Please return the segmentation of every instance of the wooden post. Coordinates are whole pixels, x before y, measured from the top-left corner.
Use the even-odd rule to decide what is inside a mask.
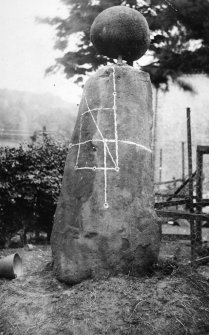
[[[197,146],[196,161],[197,166],[196,169],[196,202],[197,202],[196,206],[196,210],[197,214],[201,214],[202,210],[201,201],[202,203],[202,187],[203,167],[203,155],[201,151],[201,146]],[[197,246],[201,246],[202,240],[202,231],[201,227],[202,223],[201,219],[197,219],[196,222],[196,242]]]
[[[188,166],[189,184],[189,195],[190,203],[189,208],[190,206],[190,210],[191,214],[194,210],[193,209],[193,186],[192,169],[192,147],[191,130],[191,123],[190,108],[187,108],[187,135],[188,153]]]
[[[190,213],[194,213],[193,202],[193,187],[192,168],[192,147],[191,128],[191,121],[190,108],[187,108],[186,112],[187,114],[187,135],[188,155],[188,165],[189,185],[189,209]],[[191,262],[193,263],[195,259],[195,238],[196,238],[194,226],[194,221],[192,218],[190,221],[191,246]]]
[[[162,181],[162,149],[160,149],[160,159],[159,174],[159,183],[163,182]]]
[[[156,161],[157,139],[157,135],[158,117],[158,98],[159,90],[157,87],[155,90],[155,100],[154,107],[153,120],[152,137],[152,149],[153,155],[152,153],[152,158],[154,169],[154,180],[157,181],[157,176]]]
[[[174,175],[173,180],[173,184],[174,194],[176,190],[176,179]]]
[[[184,146],[184,142],[182,142],[182,182],[186,181],[185,180],[185,152],[184,154],[185,151]]]
[[[173,180],[173,192],[175,195],[176,187],[176,179],[174,175]],[[176,205],[176,210],[178,210],[178,205]]]

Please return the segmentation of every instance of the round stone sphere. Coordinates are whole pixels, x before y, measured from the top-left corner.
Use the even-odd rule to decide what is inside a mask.
[[[95,19],[91,27],[90,36],[93,44],[99,54],[104,55],[110,58],[118,58],[119,56],[128,61],[133,61],[140,58],[146,52],[149,47],[150,41],[149,27],[147,22],[143,15],[136,10],[125,6],[114,6],[102,11]]]

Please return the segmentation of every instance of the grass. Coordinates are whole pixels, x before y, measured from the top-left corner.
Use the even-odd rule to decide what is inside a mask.
[[[185,265],[178,266],[176,262],[169,260],[160,261],[153,269],[153,273],[140,278],[126,276],[106,277],[96,281],[88,280],[80,284],[71,287],[57,281],[53,274],[51,263],[51,251],[49,246],[37,246],[31,251],[20,249],[7,249],[0,251],[0,257],[14,252],[19,252],[23,258],[24,266],[24,276],[13,280],[0,279],[0,335],[7,335],[96,335],[109,335],[113,334],[122,335],[171,335],[191,334],[195,335],[209,334],[209,284],[205,278]]]

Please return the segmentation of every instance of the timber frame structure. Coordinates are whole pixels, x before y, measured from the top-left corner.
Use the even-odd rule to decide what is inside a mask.
[[[191,257],[192,261],[196,260],[198,256],[198,250],[202,245],[202,222],[205,221],[209,222],[209,215],[202,213],[202,208],[205,206],[209,206],[209,199],[203,199],[203,156],[209,153],[209,146],[197,145],[196,154],[196,171],[190,174],[190,177],[187,178],[173,194],[169,195],[165,201],[156,202],[155,205],[156,212],[159,217],[165,217],[174,219],[181,219],[179,218],[187,219],[190,223],[190,229],[191,251]],[[168,207],[178,206],[179,205],[186,205],[189,211],[168,210]],[[188,184],[188,194],[181,196],[180,193]],[[196,197],[194,194],[193,184],[194,178],[196,181]]]
[[[201,215],[202,211],[202,207],[204,206],[203,194],[202,189],[203,189],[202,185],[203,177],[203,155],[209,154],[209,146],[205,146],[199,145],[197,146],[196,157],[196,211],[197,215]],[[197,244],[201,244],[202,242],[202,222],[201,218],[197,218],[196,223],[195,231]]]

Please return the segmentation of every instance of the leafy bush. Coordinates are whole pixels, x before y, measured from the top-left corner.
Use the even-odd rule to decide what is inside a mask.
[[[67,155],[67,147],[66,143],[61,143],[45,135],[42,140],[31,145],[21,145],[17,148],[0,148],[0,244],[4,243],[4,241],[18,231],[22,230],[25,238],[27,232],[36,232],[43,231],[47,232],[48,239],[50,236],[56,204],[60,190],[64,167],[64,163]]]

